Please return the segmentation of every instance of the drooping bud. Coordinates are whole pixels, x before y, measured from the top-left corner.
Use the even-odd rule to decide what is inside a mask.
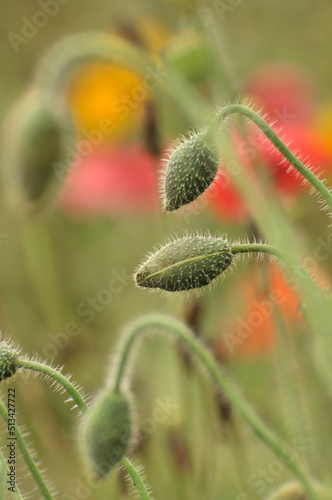
[[[128,450],[131,441],[133,424],[132,410],[130,402],[125,395],[107,390],[100,394],[92,408],[88,411],[86,419],[84,423],[83,438],[89,459],[94,470],[102,478],[106,476],[118,463]]]
[[[185,205],[190,203],[207,190],[214,180],[217,174],[219,165],[219,154],[212,141],[211,136],[206,133],[201,132],[192,136],[177,146],[171,154],[167,163],[164,180],[163,191],[164,201],[163,199],[164,209],[168,211],[174,211]]]
[[[148,258],[137,270],[135,276],[136,284],[142,287],[155,288],[172,292],[183,291],[205,287],[211,283],[219,276],[223,274],[231,265],[234,259],[230,244],[225,239],[208,236],[189,236],[174,241],[167,244],[148,257]]]
[[[27,94],[16,106],[9,119],[7,129],[8,140],[5,146],[5,152],[3,161],[6,172],[5,183],[12,186],[12,191],[11,195],[28,208],[35,208],[37,204],[46,200],[52,182],[57,179],[56,165],[63,161],[64,155],[64,144],[68,141],[73,139],[74,134],[71,122],[60,118],[57,110],[45,104],[41,98],[34,94]]]
[[[0,382],[11,377],[16,373],[18,367],[17,364],[18,355],[17,351],[10,347],[6,342],[0,341]]]
[[[298,483],[294,482],[290,482],[285,484],[284,484],[270,495],[266,500],[309,500],[309,497],[302,486]],[[319,495],[322,500],[329,500],[331,497],[331,493],[325,488],[320,485],[314,484],[313,487],[315,491]]]

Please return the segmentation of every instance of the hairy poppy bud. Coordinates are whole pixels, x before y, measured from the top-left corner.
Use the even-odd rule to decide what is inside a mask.
[[[206,133],[201,132],[192,136],[177,146],[170,155],[166,168],[163,188],[164,192],[164,209],[168,211],[174,211],[185,205],[190,203],[203,193],[212,183],[217,175],[219,164],[219,157],[218,152],[212,144],[210,136]]]
[[[127,452],[131,440],[132,430],[132,411],[130,403],[127,397],[119,393],[104,391],[97,399],[94,406],[88,411],[84,427],[84,441],[88,455],[94,470],[103,478],[108,474]]]
[[[28,207],[34,206],[45,198],[49,190],[52,181],[56,179],[55,165],[64,159],[64,144],[75,136],[70,122],[59,116],[58,111],[47,105],[35,95],[27,94],[14,109],[7,126],[8,139],[5,149],[4,163],[8,184],[12,184],[15,191],[13,195],[19,198],[19,201]]]
[[[295,482],[290,482],[283,485],[271,494],[266,500],[309,500],[309,497],[302,486]],[[319,496],[323,500],[327,500],[331,498],[330,493],[326,489],[319,485],[313,485],[314,489]]]
[[[11,377],[16,373],[18,367],[17,365],[18,353],[13,349],[6,343],[0,340],[0,382]]]
[[[230,245],[225,239],[208,236],[189,236],[171,242],[162,247],[152,254],[148,258],[138,269],[136,273],[135,278],[137,285],[142,287],[155,288],[171,292],[182,291],[200,288],[208,285],[230,267],[234,258]]]

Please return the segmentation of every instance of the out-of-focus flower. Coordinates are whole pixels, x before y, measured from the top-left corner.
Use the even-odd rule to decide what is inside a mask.
[[[77,72],[69,89],[69,104],[73,112],[79,130],[103,129],[102,123],[107,120],[109,124],[106,131],[102,130],[105,140],[117,141],[130,138],[133,133],[137,129],[143,118],[144,108],[147,101],[152,95],[149,87],[138,73],[126,67],[116,64],[95,61],[84,65]],[[132,39],[134,43],[141,45],[156,59],[161,49],[169,38],[170,33],[167,27],[156,20],[142,19],[136,26],[123,28],[121,32],[124,37]]]
[[[326,174],[330,179],[332,176],[332,102],[326,102],[318,107],[315,113],[313,125],[311,135],[316,144],[318,144],[321,150],[324,151],[329,160],[329,168],[326,172]]]
[[[128,137],[138,126],[141,120],[147,93],[139,76],[126,68],[105,63],[95,62],[81,68],[77,73],[70,90],[69,97],[69,103],[74,115],[79,131],[96,129],[102,131],[104,140],[118,140],[124,137]],[[106,119],[108,123],[107,127],[102,126]],[[139,100],[137,89],[139,87]]]
[[[78,161],[69,173],[59,198],[60,205],[67,211],[79,215],[91,215],[106,214],[114,216],[130,214],[145,214],[157,212],[158,206],[156,179],[156,158],[144,149],[142,145],[136,144],[107,147],[94,150],[90,155]]]
[[[95,61],[84,65],[77,71],[69,89],[68,97],[69,105],[73,113],[77,128],[82,140],[89,143],[89,148],[92,152],[78,159],[74,164],[66,180],[59,198],[60,205],[68,212],[84,215],[113,215],[154,213],[158,207],[156,175],[158,160],[143,146],[142,131],[147,105],[152,96],[151,90],[138,73],[118,64]],[[144,20],[134,28],[126,27],[122,29],[122,35],[136,43],[145,47],[155,59],[170,35],[168,29],[156,21]]]
[[[154,212],[157,207],[157,189],[155,179],[156,166],[154,157],[136,142],[142,140],[142,128],[146,127],[145,135],[148,135],[149,105],[153,92],[140,75],[122,66],[97,61],[85,65],[77,72],[70,87],[68,100],[83,141],[88,141],[93,152],[76,162],[66,181],[59,200],[65,210],[81,214],[115,214]],[[167,27],[154,20],[144,19],[133,28],[125,27],[122,31],[123,36],[144,47],[155,60],[159,60],[159,54],[171,37]],[[201,45],[203,41],[191,32],[184,42],[175,38],[172,47],[179,46],[175,54],[171,51],[163,53],[163,57],[167,64],[178,66],[178,70],[197,78],[197,61],[202,59]],[[179,66],[178,56],[180,52],[183,64]]]
[[[317,168],[325,174],[332,167],[332,148],[328,149],[328,140],[324,139],[324,135],[315,128],[315,102],[313,94],[313,87],[308,79],[295,69],[280,64],[280,66],[269,66],[256,71],[249,80],[244,93],[254,101],[256,110],[261,108],[263,114],[268,112],[268,120],[278,135],[288,144],[290,149],[312,168]],[[303,180],[264,135],[255,126],[250,124],[246,130],[246,140],[242,139],[235,130],[232,135],[235,149],[242,167],[255,169],[259,165],[264,164],[268,170],[271,179],[280,195],[293,198],[304,192]],[[211,208],[217,215],[234,222],[245,221],[249,215],[249,211],[244,200],[231,180],[224,185],[219,179],[214,187],[219,194],[211,200]]]
[[[235,223],[245,221],[249,214],[249,209],[246,203],[236,185],[228,176],[220,175],[216,179],[211,186],[211,191],[213,195],[209,200],[209,205],[217,216],[220,216],[223,220]],[[222,165],[220,168],[225,169]]]
[[[289,285],[276,265],[272,263],[268,268],[268,291],[264,290],[263,283],[257,278],[244,278],[240,284],[242,301],[238,308],[239,315],[233,326],[224,331],[217,339],[214,346],[216,353],[224,359],[233,356],[252,356],[263,355],[274,347],[277,333],[275,323],[275,315],[280,315],[284,323],[291,330],[292,326],[298,323],[301,318],[300,309],[300,295],[291,289]]]
[[[245,94],[250,100],[252,99],[258,108],[262,107],[264,113],[268,113],[271,120],[277,120],[280,125],[287,125],[291,123],[305,123],[311,120],[315,104],[314,87],[308,76],[293,66],[281,63],[277,64],[266,65],[256,68],[247,80],[244,90]]]

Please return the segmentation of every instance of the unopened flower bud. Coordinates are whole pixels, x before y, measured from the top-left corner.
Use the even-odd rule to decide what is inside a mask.
[[[207,190],[214,180],[217,174],[219,165],[219,156],[218,152],[212,143],[211,138],[207,133],[198,133],[187,139],[175,148],[171,154],[167,163],[165,174],[163,190],[164,200],[164,209],[168,211],[174,211],[185,205],[190,203]]]
[[[57,181],[56,165],[63,162],[65,154],[65,144],[73,140],[74,136],[72,124],[69,118],[64,119],[55,108],[45,104],[37,95],[31,92],[25,96],[15,107],[10,116],[6,128],[8,139],[5,145],[3,163],[6,170],[4,182],[13,188],[10,196],[29,209],[35,209],[37,205],[47,200],[53,181]]]
[[[132,433],[132,411],[130,402],[126,396],[119,393],[105,391],[100,394],[92,408],[88,411],[84,427],[83,437],[89,459],[95,472],[97,472],[101,478],[105,477],[118,463],[128,450],[131,441]]]
[[[171,292],[183,291],[205,287],[211,283],[219,276],[223,274],[231,265],[234,259],[230,244],[225,239],[208,236],[188,236],[169,243],[159,249],[149,257],[138,269],[135,275],[135,279],[138,286],[150,288],[155,288]]]
[[[6,343],[0,340],[0,382],[11,377],[16,373],[18,367],[17,365],[18,353],[13,349]]]

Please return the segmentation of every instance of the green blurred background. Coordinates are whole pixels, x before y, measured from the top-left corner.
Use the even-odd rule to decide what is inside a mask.
[[[248,231],[248,225],[225,222],[205,209],[184,224],[183,219],[158,213],[149,216],[97,217],[72,217],[63,210],[55,209],[40,217],[29,219],[11,209],[1,195],[0,232],[3,236],[0,241],[0,331],[20,344],[25,354],[45,356],[47,346],[59,342],[60,347],[54,350],[54,364],[64,365],[64,373],[73,373],[73,379],[89,394],[95,394],[102,385],[110,363],[112,350],[126,324],[140,315],[158,310],[185,319],[194,305],[193,300],[165,298],[136,288],[129,277],[144,255],[168,234],[199,228],[227,232],[231,238],[243,237]],[[159,23],[172,35],[191,27],[200,27],[204,10],[209,10],[215,19],[225,60],[238,86],[257,65],[278,61],[290,63],[306,72],[314,83],[318,104],[331,100],[332,77],[331,50],[332,2],[302,0],[267,2],[253,0],[196,3],[182,0],[130,2],[71,0],[32,38],[15,53],[8,38],[9,33],[21,34],[23,16],[30,20],[40,7],[38,0],[16,0],[5,5],[0,19],[2,72],[0,95],[0,113],[3,118],[31,80],[38,61],[48,47],[64,35],[85,30],[119,31],[122,26],[137,26],[142,22]],[[274,457],[215,397],[213,390],[177,345],[159,337],[147,341],[139,353],[133,381],[141,425],[141,441],[134,455],[136,462],[144,464],[149,483],[157,500],[175,499],[244,500],[262,498],[289,477],[287,470],[271,469],[262,492],[254,482],[259,470],[273,464]],[[298,396],[297,387],[301,388],[300,398],[308,414],[301,413],[308,436],[302,458],[312,452],[312,470],[322,479],[326,478],[323,451],[328,444],[323,437],[332,432],[328,416],[332,402],[325,399],[323,388],[307,362],[306,334],[290,341],[297,353],[286,367],[275,349],[258,356],[244,356],[225,361],[228,370],[263,418],[281,433],[290,445],[297,437],[294,426],[297,417],[290,412],[284,389],[293,376],[294,397]],[[121,472],[114,473],[98,490],[86,486],[86,475],[77,438],[79,423],[76,410],[70,411],[70,403],[65,405],[63,396],[51,391],[48,383],[38,378],[19,376],[7,386],[16,386],[18,420],[29,432],[29,439],[61,500],[130,498],[128,487]],[[200,301],[199,332],[207,343],[214,344],[222,331],[236,320],[243,297],[242,281],[262,272],[263,264],[241,263],[232,277],[216,287]],[[303,205],[293,205],[291,217],[298,230],[311,248],[319,235],[327,235],[325,215],[317,210],[315,200],[307,200]],[[114,270],[127,276],[121,291],[88,323],[76,312],[80,304],[107,287]],[[186,130],[186,123],[177,123],[176,114],[160,106],[160,115],[166,139]],[[164,422],[151,422],[154,409],[169,399],[174,406]],[[77,325],[81,333],[69,339],[61,335],[71,321]],[[20,464],[20,482],[23,491],[33,490],[32,481],[24,476],[24,465]],[[226,85],[212,99],[221,103],[232,97]],[[40,498],[38,492],[32,491],[31,498]],[[302,323],[293,329],[305,330]],[[322,267],[329,273],[329,262]]]

